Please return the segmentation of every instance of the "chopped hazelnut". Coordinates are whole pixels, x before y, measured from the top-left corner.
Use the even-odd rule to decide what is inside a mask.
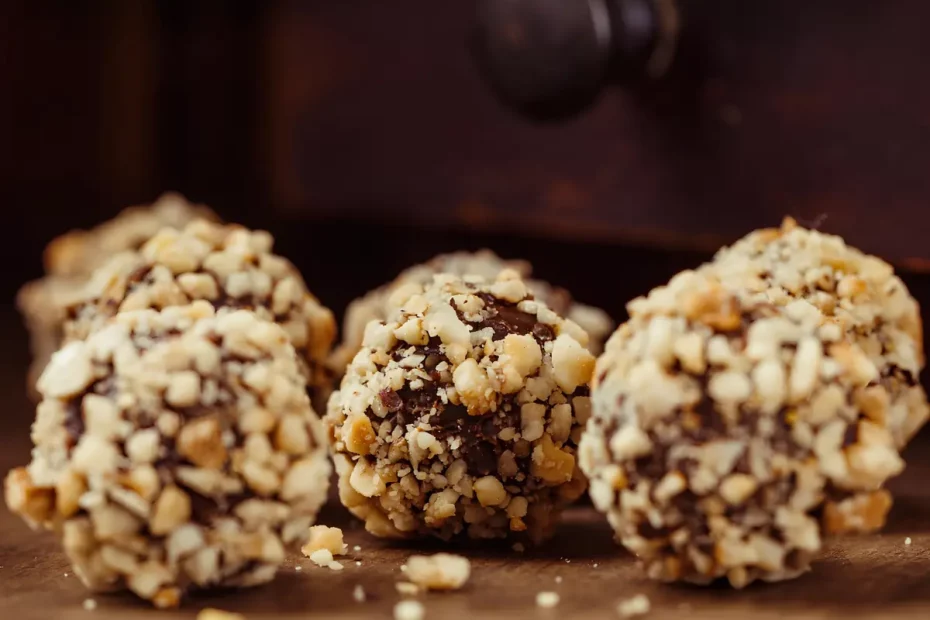
[[[432,556],[411,556],[406,563],[407,567],[406,575],[414,583],[426,589],[440,590],[457,589],[461,588],[470,577],[470,564],[467,558],[461,556],[444,553],[438,553]]]
[[[320,525],[315,525],[310,528],[308,543],[302,547],[301,551],[305,556],[310,557],[313,553],[322,549],[328,550],[332,556],[345,554],[347,551],[347,546],[343,541],[343,534],[342,529]]]

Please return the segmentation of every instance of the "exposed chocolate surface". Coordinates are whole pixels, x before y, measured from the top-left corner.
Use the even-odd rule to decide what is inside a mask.
[[[483,293],[476,295],[485,302],[485,307],[492,312],[490,316],[479,322],[471,323],[475,331],[487,328],[492,328],[494,335],[494,340],[501,340],[509,334],[523,335],[533,332],[534,328],[539,324],[535,316],[517,309],[515,305],[506,303],[491,295]]]

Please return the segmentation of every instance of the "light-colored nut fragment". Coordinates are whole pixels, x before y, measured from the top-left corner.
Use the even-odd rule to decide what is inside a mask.
[[[275,436],[275,447],[284,453],[296,456],[302,455],[307,453],[311,447],[311,439],[305,419],[298,415],[284,415],[279,423]]]
[[[469,358],[457,367],[453,374],[453,382],[459,397],[468,409],[470,415],[479,415],[489,411],[494,400],[494,392],[487,374],[478,365],[475,359]]]
[[[366,455],[370,453],[376,441],[376,437],[370,420],[366,415],[360,414],[356,414],[349,417],[344,424],[342,428],[342,438],[348,451],[355,454]]]
[[[402,581],[395,584],[395,588],[400,595],[405,596],[418,596],[421,592],[421,587],[414,583],[407,581]],[[406,566],[402,566],[402,570],[406,568]]]
[[[394,608],[393,613],[395,620],[423,620],[425,613],[424,607],[420,602],[413,600],[405,600],[397,603]]]
[[[503,349],[505,354],[509,356],[510,363],[516,372],[520,380],[536,372],[542,362],[542,352],[535,339],[530,335],[521,335],[509,334],[504,338]]]
[[[198,613],[197,620],[246,620],[245,616],[241,614],[226,611],[213,608],[205,608]]]
[[[885,524],[887,515],[892,505],[892,499],[890,493],[883,489],[869,494],[860,494],[839,502],[829,502],[825,505],[823,519],[825,530],[831,534],[858,533],[869,533],[881,529]]]
[[[327,549],[333,556],[346,554],[347,550],[347,546],[344,542],[342,529],[320,525],[315,525],[310,528],[308,542],[303,546],[301,550],[304,555],[308,557],[313,553],[321,549]]]
[[[165,393],[165,399],[167,403],[173,407],[177,407],[181,408],[194,406],[198,403],[201,389],[200,381],[200,377],[196,372],[190,371],[172,373],[168,387]]]
[[[55,495],[56,508],[59,516],[64,518],[68,518],[78,512],[80,499],[87,490],[86,480],[80,475],[72,470],[67,469],[60,475],[56,484]]]
[[[5,501],[10,510],[35,523],[43,523],[49,520],[53,512],[55,501],[53,488],[38,487],[33,484],[27,470],[23,468],[18,468],[10,471],[5,480]]]
[[[438,553],[431,556],[411,555],[406,564],[407,568],[406,575],[412,582],[426,589],[442,590],[459,589],[466,583],[470,575],[470,562],[466,557],[444,553]]]
[[[66,345],[59,351],[53,355],[49,364],[37,383],[37,389],[47,398],[64,398],[76,395],[82,392],[93,381],[93,366],[89,350],[83,342],[75,341]]]
[[[617,613],[623,618],[629,618],[644,615],[650,612],[651,606],[649,598],[643,594],[638,594],[631,598],[623,601],[617,606]]]
[[[720,493],[722,498],[732,505],[741,505],[753,495],[758,487],[758,483],[756,479],[751,476],[744,474],[732,474],[723,480],[720,486]]]
[[[566,392],[573,392],[577,387],[586,385],[590,382],[594,369],[595,357],[573,338],[564,334],[557,337],[553,345],[552,358],[555,379],[560,388]]]
[[[474,481],[473,488],[478,500],[482,506],[498,506],[503,504],[507,498],[507,493],[501,481],[493,476],[486,476]]]
[[[168,486],[162,492],[155,504],[149,526],[150,531],[155,535],[160,536],[166,535],[189,520],[191,516],[191,501],[189,496],[177,486]]]
[[[360,458],[356,463],[354,467],[350,478],[350,482],[353,488],[359,493],[366,497],[372,497],[380,495],[387,489],[385,483],[372,465],[367,462],[364,458]]]
[[[521,410],[521,433],[524,440],[529,441],[535,441],[542,437],[544,430],[544,419],[546,412],[546,406],[540,403],[533,402],[522,405]]]
[[[228,455],[223,440],[221,427],[216,417],[205,417],[191,420],[185,423],[181,428],[178,434],[176,448],[179,454],[199,467],[210,469],[221,469],[225,463]]]
[[[546,484],[555,485],[566,483],[572,479],[576,460],[572,454],[557,447],[548,434],[543,436],[539,443],[534,449],[532,455],[531,474],[543,480]]]
[[[560,603],[560,597],[558,593],[549,591],[542,591],[536,594],[536,606],[543,608],[554,608]]]

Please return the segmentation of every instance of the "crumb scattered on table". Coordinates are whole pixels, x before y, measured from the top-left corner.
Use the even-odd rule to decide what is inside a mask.
[[[397,592],[403,596],[416,596],[420,591],[420,587],[413,583],[404,581],[405,582],[399,582],[395,585]]]
[[[245,616],[241,614],[229,612],[222,610],[210,608],[202,609],[197,616],[197,620],[245,620]]]
[[[560,601],[560,597],[557,593],[549,591],[538,592],[536,599],[536,606],[544,608],[552,608],[558,605]]]
[[[310,557],[313,553],[324,549],[329,551],[333,556],[346,554],[348,547],[344,542],[342,529],[320,525],[316,525],[309,528],[309,540],[301,549],[304,555]]]
[[[906,546],[910,546],[912,544],[912,540],[910,537],[906,537],[904,543]]]
[[[423,606],[420,602],[413,600],[405,600],[396,604],[394,608],[394,616],[395,620],[423,620],[425,610]]]
[[[407,568],[406,573],[408,578],[414,583],[426,589],[439,590],[453,590],[461,588],[469,579],[471,569],[469,560],[463,556],[445,553],[438,553],[431,556],[414,555],[409,558],[406,564]]]
[[[356,561],[355,564],[358,568],[359,567],[362,565],[362,562],[360,561]]]
[[[364,603],[367,598],[364,588],[360,584],[355,586],[352,596],[356,603]]]
[[[555,577],[555,581],[557,584],[561,584],[563,581],[563,577],[561,576],[557,576]]]
[[[353,548],[354,551],[356,552],[360,552],[361,550],[361,546],[359,545],[355,545]]]
[[[97,601],[91,598],[83,600],[83,609],[87,611],[94,611],[97,607]]]
[[[521,543],[515,543],[512,547],[513,551],[517,552],[518,553],[523,553],[525,550],[525,546]]]
[[[295,568],[296,571],[300,571],[302,570],[302,566],[301,565],[297,565]]]
[[[328,568],[335,571],[343,570],[343,565],[333,559],[333,554],[327,549],[319,549],[314,551],[308,556],[311,561],[317,565],[324,568]]]
[[[639,594],[631,598],[623,601],[617,606],[617,613],[624,618],[628,618],[647,614],[651,608],[650,600],[643,594]]]

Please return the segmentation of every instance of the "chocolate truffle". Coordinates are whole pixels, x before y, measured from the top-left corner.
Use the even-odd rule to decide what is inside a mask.
[[[326,495],[330,470],[322,427],[309,402],[295,352],[282,328],[245,310],[215,316],[211,304],[198,302],[189,306],[121,313],[84,341],[73,341],[56,353],[37,385],[43,396],[32,431],[35,447],[30,465],[11,471],[6,480],[6,505],[33,526],[56,530],[78,577],[94,591],[128,589],[159,607],[174,606],[188,589],[256,585],[272,579],[285,554],[285,547],[302,543]]]
[[[891,501],[882,484],[904,468],[892,438],[880,419],[868,417],[888,394],[871,359],[848,338],[839,322],[803,299],[781,306],[742,298],[705,273],[683,272],[666,285],[629,304],[631,319],[614,333],[597,363],[592,391],[593,416],[580,443],[580,465],[590,481],[590,495],[596,507],[606,513],[619,541],[642,561],[650,578],[705,583],[724,577],[737,588],[758,579],[772,581],[791,578],[805,571],[820,550],[825,533],[879,528]]]
[[[341,501],[355,515],[365,520],[367,531],[386,537],[431,535],[446,539],[462,534],[475,538],[515,538],[537,543],[550,535],[561,509],[583,493],[585,482],[576,465],[576,443],[591,407],[587,388],[595,360],[585,347],[588,335],[572,321],[564,319],[534,298],[516,272],[505,269],[494,281],[441,274],[425,287],[413,284],[394,294],[396,310],[386,322],[369,322],[362,347],[348,368],[340,389],[331,396],[325,422],[333,445]]]
[[[429,284],[437,273],[449,273],[459,276],[475,275],[491,281],[503,270],[508,269],[516,272],[523,278],[534,297],[546,303],[552,310],[580,325],[589,335],[588,349],[596,355],[600,352],[604,341],[615,325],[604,311],[576,302],[567,290],[542,281],[529,279],[533,268],[527,261],[502,259],[490,250],[484,249],[476,252],[458,252],[439,255],[424,263],[408,268],[391,282],[352,302],[347,309],[343,323],[342,344],[335,350],[331,360],[331,366],[336,374],[341,375],[352,358],[361,347],[366,325],[371,320],[383,321],[387,319],[393,309],[390,302],[392,293],[408,284],[421,285]]]
[[[17,304],[29,330],[33,360],[28,379],[29,389],[34,391],[35,383],[51,356],[60,346],[63,338],[62,325],[66,317],[66,309],[81,298],[83,288],[93,271],[120,252],[135,250],[165,226],[182,227],[197,218],[216,219],[215,214],[203,205],[191,205],[179,194],[165,193],[152,205],[128,207],[114,218],[92,229],[71,231],[54,239],[46,248],[44,259],[47,277],[27,283],[18,293]]]
[[[333,384],[325,363],[334,340],[336,327],[333,315],[308,290],[301,276],[289,261],[272,253],[273,239],[268,232],[252,231],[237,225],[224,225],[198,220],[181,230],[166,227],[143,245],[138,253],[118,255],[97,271],[85,290],[85,299],[69,308],[69,319],[64,325],[66,339],[82,339],[119,312],[149,308],[159,309],[189,303],[194,300],[207,300],[219,310],[249,309],[263,319],[276,322],[284,328],[296,350],[312,396],[323,406]]]
[[[781,306],[802,298],[814,305],[825,315],[834,319],[867,355],[879,371],[879,381],[886,387],[887,401],[874,404],[882,411],[871,414],[888,427],[899,447],[903,447],[926,422],[930,414],[925,393],[919,382],[919,376],[924,364],[922,324],[918,305],[889,263],[847,245],[840,237],[802,228],[789,218],[780,228],[755,231],[728,248],[721,249],[713,263],[705,266],[734,289]]]

